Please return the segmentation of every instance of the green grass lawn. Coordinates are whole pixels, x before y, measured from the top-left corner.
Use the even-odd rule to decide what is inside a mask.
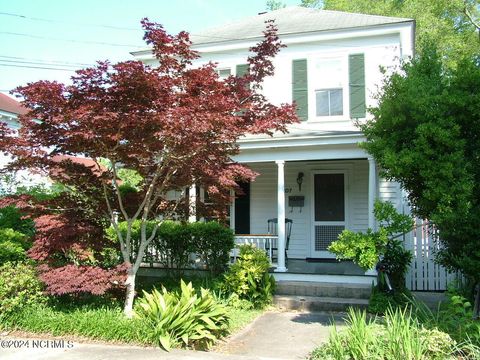
[[[145,345],[155,345],[148,338],[149,329],[146,324],[137,319],[127,319],[123,314],[121,304],[115,303],[107,305],[95,304],[88,304],[78,305],[61,303],[59,304],[39,305],[26,308],[7,321],[3,321],[0,326],[4,330],[17,330],[34,333],[49,334],[53,336],[75,336],[109,342]],[[229,327],[229,334],[235,333],[247,325],[264,311],[256,309],[246,310],[229,307],[228,312],[230,318]]]

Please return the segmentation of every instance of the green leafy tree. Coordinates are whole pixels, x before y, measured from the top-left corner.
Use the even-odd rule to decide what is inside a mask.
[[[444,60],[448,66],[455,66],[458,60],[464,56],[478,53],[480,49],[480,40],[479,35],[480,21],[478,0],[358,0],[354,1],[348,0],[301,0],[301,6],[321,8],[325,9],[376,15],[412,18],[416,20],[416,40],[417,52],[422,53],[424,49],[425,40],[429,39],[437,45],[440,53],[445,56]]]
[[[270,11],[278,10],[286,7],[286,4],[281,1],[271,0],[267,0],[266,5],[266,9]]]
[[[411,62],[403,64],[402,71],[387,79],[379,99],[379,105],[371,110],[374,118],[360,127],[368,140],[363,146],[378,162],[386,178],[397,181],[408,191],[411,204],[415,213],[434,222],[439,230],[442,248],[437,257],[440,262],[453,270],[460,270],[475,283],[480,283],[480,243],[479,238],[480,218],[480,126],[480,69],[477,61],[470,59],[460,61],[455,69],[448,68],[442,61],[441,55],[430,44],[421,55]]]

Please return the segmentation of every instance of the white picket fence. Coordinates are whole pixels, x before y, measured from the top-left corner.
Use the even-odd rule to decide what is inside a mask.
[[[437,229],[430,223],[426,220],[416,219],[416,227],[412,232],[405,235],[404,240],[405,248],[409,250],[413,253],[413,259],[406,276],[406,285],[408,289],[415,291],[443,291],[447,289],[447,284],[455,280],[459,280],[459,275],[455,273],[449,273],[443,266],[439,265],[434,262],[435,253],[440,249],[440,245],[438,239],[439,234]]]

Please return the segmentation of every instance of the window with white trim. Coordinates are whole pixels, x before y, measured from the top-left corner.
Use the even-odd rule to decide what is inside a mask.
[[[315,113],[317,117],[340,116],[344,114],[344,97],[345,77],[346,71],[345,62],[339,57],[337,58],[319,58],[314,60],[314,76],[310,78],[313,80],[313,87],[315,91]]]
[[[223,80],[227,78],[231,75],[231,69],[229,68],[226,68],[222,69],[218,69],[217,72],[219,76],[220,79]]]

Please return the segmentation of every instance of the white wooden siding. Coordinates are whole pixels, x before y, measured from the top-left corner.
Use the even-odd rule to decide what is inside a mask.
[[[347,111],[341,116],[323,119],[317,118],[315,114],[314,79],[315,74],[311,70],[316,59],[334,57],[343,59],[345,63],[344,71],[346,79],[348,75],[348,67],[346,66],[349,54],[364,53],[365,60],[366,106],[376,106],[376,95],[382,82],[383,76],[380,66],[392,72],[399,64],[402,53],[401,37],[399,32],[380,34],[376,33],[369,36],[318,40],[311,40],[307,42],[301,42],[284,39],[287,45],[274,59],[275,72],[274,76],[265,78],[261,92],[274,104],[292,103],[292,59],[307,59],[309,69],[308,73],[309,79],[309,102],[308,121],[288,126],[292,134],[297,130],[313,129],[318,130],[358,130]],[[245,64],[248,51],[244,49],[223,49],[222,51],[202,52],[202,57],[193,62],[193,66],[200,66],[210,61],[217,62],[219,68],[230,68],[233,72],[237,64]],[[349,101],[348,88],[348,80],[344,87],[344,101],[346,110]]]
[[[402,191],[399,183],[386,180],[387,179],[380,178],[378,182],[378,198],[382,201],[388,201],[392,203],[398,211],[402,211]]]
[[[339,161],[285,162],[286,213],[286,217],[293,220],[292,232],[289,249],[289,257],[302,259],[311,256],[311,216],[313,195],[311,189],[311,172],[318,170],[346,170],[348,174],[347,195],[347,212],[348,228],[355,231],[366,231],[368,224],[368,205],[367,201],[368,183],[368,160],[353,160],[349,161]],[[258,163],[250,165],[252,169],[260,174],[251,185],[251,200],[250,204],[251,228],[251,234],[262,234],[267,232],[267,219],[277,217],[277,201],[276,197],[277,185],[277,167],[274,162],[268,163]],[[301,209],[288,207],[288,196],[295,196],[300,195],[305,196],[305,206]],[[304,175],[301,192],[296,181],[299,172],[303,171]]]

